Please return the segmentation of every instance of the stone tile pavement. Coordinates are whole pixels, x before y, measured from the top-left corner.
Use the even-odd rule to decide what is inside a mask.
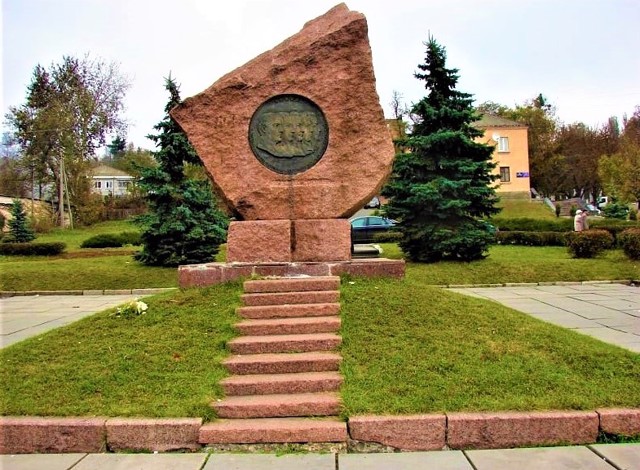
[[[593,337],[606,342],[640,353],[640,287],[621,284],[584,283],[582,284],[550,285],[528,285],[505,287],[485,287],[453,288],[449,290],[476,297],[492,300],[514,309],[528,314],[534,317]]]
[[[95,313],[142,297],[130,294],[123,295],[41,295],[17,296],[0,299],[0,348],[5,347],[22,340],[68,324]]]
[[[5,470],[132,470],[297,470],[403,470],[426,469],[451,470],[617,470],[640,470],[640,444],[608,444],[598,445],[543,448],[545,447],[495,450],[445,451],[374,454],[290,454],[279,456],[272,454],[212,454],[202,453],[180,454],[52,454],[0,455],[0,469]]]

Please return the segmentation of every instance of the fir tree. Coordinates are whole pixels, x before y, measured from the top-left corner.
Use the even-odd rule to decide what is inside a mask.
[[[147,136],[155,142],[158,149],[153,155],[158,163],[156,168],[143,169],[140,187],[147,192],[148,213],[138,218],[139,223],[143,226],[143,249],[135,258],[148,265],[173,266],[212,261],[226,237],[227,218],[217,207],[209,180],[188,178],[184,171],[191,165],[201,165],[195,151],[178,125],[169,115],[169,111],[180,103],[179,88],[170,76],[165,82],[165,86],[171,96],[165,108],[165,118],[154,127],[158,134]]]
[[[470,125],[480,117],[474,113],[472,95],[457,91],[458,70],[446,68],[446,51],[433,38],[429,36],[424,64],[417,65],[420,71],[415,73],[415,78],[425,81],[427,96],[412,106],[411,113],[414,124],[409,136],[399,143],[405,153],[396,155],[390,180],[382,192],[391,199],[385,209],[386,216],[399,220],[403,238],[400,245],[404,253],[413,261],[432,262],[445,259],[466,261],[483,258],[489,245],[494,239],[494,230],[482,218],[500,212],[495,206],[498,200],[492,184],[498,176],[491,174],[496,165],[491,161],[492,147],[473,141],[483,133]]]
[[[14,199],[11,210],[12,219],[9,222],[10,235],[8,236],[9,241],[17,243],[24,243],[32,241],[36,238],[34,232],[29,226],[26,213],[24,211],[22,203],[19,199]]]

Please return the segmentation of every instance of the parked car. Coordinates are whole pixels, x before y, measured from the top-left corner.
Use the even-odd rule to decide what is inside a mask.
[[[370,243],[374,241],[374,234],[381,232],[385,232],[393,229],[397,222],[394,220],[378,216],[362,216],[350,220],[351,224],[352,244],[359,244]]]
[[[586,210],[588,214],[589,215],[593,215],[597,216],[601,215],[601,210],[591,204],[586,204]]]
[[[380,207],[380,201],[378,197],[376,196],[375,196],[366,204],[365,204],[364,208],[371,209],[376,209]]]

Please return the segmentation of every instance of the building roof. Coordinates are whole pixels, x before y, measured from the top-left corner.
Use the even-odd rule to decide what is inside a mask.
[[[478,128],[501,127],[526,128],[527,126],[521,123],[501,117],[496,115],[488,114],[483,114],[480,120],[476,121],[472,125]]]
[[[133,178],[132,176],[125,172],[109,166],[105,165],[99,165],[91,170],[91,174],[94,178],[97,177],[128,177]]]

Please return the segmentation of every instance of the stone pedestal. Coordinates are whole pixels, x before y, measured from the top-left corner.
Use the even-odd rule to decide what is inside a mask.
[[[227,261],[231,263],[308,262],[333,261],[342,261],[349,260],[351,246],[349,221],[345,219],[309,219],[305,220],[269,220],[232,222],[229,227],[228,236]]]

